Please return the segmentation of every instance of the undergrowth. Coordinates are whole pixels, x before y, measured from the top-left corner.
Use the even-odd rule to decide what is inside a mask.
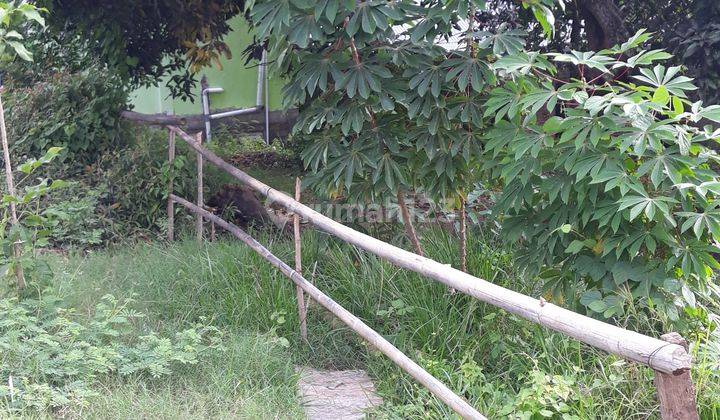
[[[460,294],[451,294],[444,286],[397,268],[314,231],[303,234],[303,261],[306,274],[319,288],[362,319],[489,417],[536,418],[654,418],[658,409],[650,370],[596,350]],[[58,292],[77,308],[89,308],[108,291],[119,296],[137,296],[138,308],[149,313],[157,325],[184,325],[205,318],[213,320],[213,325],[224,331],[246,331],[268,337],[279,347],[287,346],[287,364],[306,364],[322,368],[366,368],[375,380],[385,403],[375,415],[392,418],[448,418],[453,413],[384,357],[357,338],[355,334],[315,304],[310,305],[308,324],[310,342],[303,345],[298,336],[298,322],[293,285],[245,246],[235,241],[226,239],[199,247],[191,240],[170,245],[142,244],[55,263],[62,268],[57,284]],[[514,269],[510,251],[475,231],[470,242],[469,271],[474,275],[533,296],[541,295],[540,286],[521,277]],[[693,373],[702,418],[720,418],[720,337],[717,332],[699,337],[691,344],[696,363]],[[440,231],[425,231],[423,240],[428,255],[441,262],[454,263],[457,253],[455,239]],[[258,238],[283,260],[292,261],[292,242],[278,234],[259,233]],[[659,324],[641,313],[628,315],[627,326],[656,337],[665,332],[653,329]],[[104,395],[104,407],[115,407],[115,396]],[[233,371],[221,377],[229,381]]]

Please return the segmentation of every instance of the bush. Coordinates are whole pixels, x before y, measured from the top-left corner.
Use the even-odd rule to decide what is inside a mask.
[[[55,194],[47,204],[46,208],[42,213],[50,222],[50,238],[53,245],[61,247],[77,247],[84,248],[98,246],[106,239],[110,222],[105,216],[107,210],[107,206],[102,206],[101,201],[107,200],[107,192],[103,189],[89,187],[78,182],[72,182],[59,194]]]
[[[100,185],[108,191],[108,205],[110,209],[108,215],[115,223],[114,234],[123,236],[140,231],[163,231],[167,222],[166,211],[168,180],[173,177],[175,194],[186,197],[195,197],[195,165],[188,162],[189,148],[178,139],[176,157],[171,171],[167,156],[167,132],[162,130],[145,129],[140,131],[133,141],[130,141],[127,147],[107,157],[97,169]],[[176,211],[181,212],[180,208],[176,205]]]
[[[91,319],[84,321],[74,309],[62,307],[60,299],[50,293],[37,300],[0,299],[0,411],[8,415],[68,406],[86,406],[98,392],[94,387],[99,379],[112,375],[143,375],[157,377],[170,374],[176,368],[183,365],[196,364],[205,353],[222,348],[220,331],[207,325],[198,324],[171,337],[162,337],[152,332],[147,333],[138,331],[132,325],[144,315],[131,308],[132,300],[119,301],[110,295],[105,295],[94,309]]]
[[[503,191],[493,210],[502,223],[504,238],[519,244],[522,264],[533,272],[539,271],[557,300],[574,300],[578,294],[589,312],[606,317],[620,316],[634,303],[657,310],[674,321],[679,318],[678,308],[696,306],[695,293],[706,294],[714,273],[720,266],[715,257],[720,249],[713,245],[720,239],[720,218],[716,204],[720,193],[720,176],[716,169],[720,158],[710,147],[720,139],[720,132],[702,124],[720,121],[720,106],[703,106],[701,102],[691,103],[685,94],[695,89],[690,79],[680,74],[680,68],[656,64],[670,57],[666,52],[637,49],[650,37],[641,30],[627,42],[606,51],[559,54],[520,53],[500,59],[494,66],[506,76],[503,84],[491,91],[484,115],[494,117],[494,126],[487,132],[483,166]],[[576,69],[579,79],[564,81],[556,79],[556,67],[551,61]]]
[[[13,154],[17,156],[35,156],[52,146],[64,147],[60,162],[65,166],[56,167],[54,177],[80,173],[84,167],[97,161],[102,155],[123,145],[127,137],[122,128],[120,114],[127,102],[127,93],[115,76],[98,64],[89,63],[84,70],[71,73],[61,71],[47,74],[43,81],[25,86],[18,82],[9,81],[8,88],[10,95],[7,102],[8,133]]]

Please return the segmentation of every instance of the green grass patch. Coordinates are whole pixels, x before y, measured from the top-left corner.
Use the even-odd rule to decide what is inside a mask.
[[[443,418],[452,416],[448,409],[379,353],[369,347],[317,305],[310,305],[308,322],[310,342],[307,346],[298,338],[298,323],[293,284],[241,243],[226,238],[200,247],[190,240],[171,244],[142,244],[55,261],[59,274],[55,286],[71,305],[88,311],[106,292],[121,297],[134,296],[140,309],[149,314],[144,323],[156,331],[170,333],[203,318],[227,334],[228,353],[184,369],[180,376],[159,381],[129,380],[103,382],[106,390],[89,417],[187,417],[196,412],[201,417],[299,417],[292,365],[310,365],[322,368],[366,368],[386,402],[376,415],[394,418]],[[657,410],[651,370],[598,351],[461,294],[451,294],[445,286],[397,268],[320,233],[306,232],[303,237],[303,260],[306,277],[490,417],[639,418],[654,417]],[[469,271],[477,276],[533,296],[540,296],[539,285],[515,272],[511,253],[494,241],[474,231],[469,248]],[[720,376],[717,365],[720,338],[716,335],[696,346],[697,369],[693,373],[704,418],[720,418]],[[457,240],[441,231],[425,231],[423,241],[429,256],[447,264],[456,264]],[[258,239],[285,261],[292,261],[292,241],[278,234],[258,233]],[[660,331],[642,331],[657,336]]]

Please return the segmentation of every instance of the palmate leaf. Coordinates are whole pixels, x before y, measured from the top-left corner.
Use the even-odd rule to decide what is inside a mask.
[[[535,52],[520,52],[515,54],[503,56],[493,64],[493,68],[497,70],[504,70],[511,74],[516,73],[522,75],[528,75],[532,69],[544,70],[553,73],[555,72],[555,68],[541,53]]]
[[[339,148],[337,150],[339,153],[331,158],[328,163],[328,170],[332,172],[334,181],[338,185],[342,185],[349,190],[353,183],[356,176],[360,178],[365,178],[366,172],[373,168],[373,162],[378,159],[372,156],[376,154],[377,148],[376,142],[370,141],[372,138],[358,137],[343,149]]]
[[[602,116],[587,117],[586,115],[578,116],[572,115],[562,120],[559,128],[560,136],[559,143],[562,144],[574,140],[575,148],[578,150],[582,148],[587,147],[588,143],[594,147],[597,147],[601,139],[610,137],[613,132],[612,128],[614,124],[610,118]]]
[[[438,107],[444,107],[445,100],[442,96],[436,99],[430,95],[424,96],[412,95],[409,99],[410,103],[404,104],[407,108],[409,118],[414,119],[421,114],[424,117],[429,118],[434,110]]]
[[[692,79],[685,76],[676,76],[680,70],[680,66],[675,66],[667,68],[658,64],[652,70],[645,68],[640,69],[641,75],[632,76],[636,79],[646,83],[656,88],[664,87],[671,94],[683,98],[687,97],[684,91],[690,91],[698,89],[691,83]]]
[[[324,38],[324,34],[323,31],[317,22],[314,14],[308,12],[307,14],[298,16],[292,19],[290,23],[290,30],[287,39],[289,43],[296,45],[300,48],[305,48],[309,45],[311,41],[323,42]]]
[[[679,155],[666,150],[655,155],[643,162],[637,171],[637,176],[643,176],[650,173],[650,180],[657,189],[664,180],[666,176],[675,184],[682,183],[682,170],[688,170],[688,165],[691,164],[690,160]]]
[[[614,63],[616,59],[594,52],[581,52],[572,50],[570,54],[554,53],[548,53],[549,56],[553,57],[554,61],[561,62],[568,62],[580,67],[580,65],[595,69],[605,73],[609,72],[607,66]]]
[[[679,212],[675,214],[680,217],[687,219],[681,226],[681,232],[686,232],[689,228],[693,227],[693,232],[698,240],[700,240],[705,230],[712,235],[713,239],[717,241],[720,240],[720,210],[713,206],[701,213],[693,212]]]
[[[448,118],[453,119],[457,118],[464,123],[469,123],[477,127],[483,127],[483,108],[480,100],[473,95],[462,95],[451,98],[448,102]]]
[[[323,136],[318,138],[302,151],[300,156],[306,169],[310,169],[315,173],[319,172],[320,168],[326,165],[328,160],[328,156],[335,156],[339,154],[338,147],[338,139],[331,134],[326,133]]]
[[[635,55],[627,59],[625,63],[621,62],[614,65],[613,68],[623,67],[626,66],[632,68],[643,65],[649,65],[656,61],[660,61],[667,60],[673,56],[661,49],[655,49],[657,50],[642,51]]]
[[[497,124],[506,114],[509,119],[513,119],[518,113],[520,109],[520,101],[523,97],[525,91],[516,83],[511,81],[506,83],[501,87],[497,87],[491,90],[488,101],[485,104],[485,109],[484,116],[487,117],[494,114],[494,120]]]
[[[379,182],[383,182],[391,192],[396,192],[398,186],[407,184],[406,177],[399,163],[395,161],[394,157],[389,153],[384,153],[379,161],[374,166],[373,176],[372,178],[373,184],[378,184]]]
[[[618,211],[622,211],[626,209],[630,209],[629,220],[632,221],[644,212],[649,220],[660,220],[655,216],[663,216],[672,226],[676,226],[676,222],[673,217],[670,211],[669,204],[677,203],[677,200],[667,197],[662,196],[654,197],[630,195],[622,198],[617,202],[619,205]]]
[[[716,270],[720,269],[720,265],[713,255],[720,254],[720,248],[702,241],[688,240],[683,246],[675,248],[674,253],[668,260],[666,267],[668,271],[675,267],[679,264],[682,271],[683,276],[687,278],[694,274],[703,279],[706,279],[709,273],[706,267]]]
[[[344,2],[341,0],[318,0],[315,5],[314,12],[316,20],[320,20],[324,14],[328,21],[334,22],[339,10],[343,7]]]
[[[617,188],[619,189],[621,196],[625,196],[631,190],[641,194],[646,194],[645,190],[637,179],[629,174],[618,165],[610,165],[606,168],[592,176],[592,180],[589,184],[604,184],[603,191],[607,192]]]
[[[382,48],[390,54],[392,63],[401,67],[415,67],[419,68],[427,66],[427,62],[432,62],[434,58],[442,55],[445,51],[438,45],[427,43],[416,44],[407,40],[403,40],[391,44]]]
[[[531,129],[531,130],[522,131],[519,136],[515,138],[511,145],[510,152],[514,154],[514,158],[518,160],[525,156],[529,151],[530,157],[537,158],[540,151],[544,146],[551,147],[553,144],[553,138],[544,132],[536,131]]]
[[[281,33],[289,27],[290,19],[290,0],[279,0],[275,1],[270,1],[257,4],[250,10],[251,17],[257,26],[258,36],[265,38],[270,36],[273,33]]]
[[[456,81],[458,89],[465,92],[469,85],[477,92],[481,92],[485,85],[495,83],[495,77],[487,63],[475,57],[469,56],[450,59],[443,63],[447,73],[445,80],[448,82],[452,80]]]
[[[377,29],[385,30],[389,28],[391,15],[397,17],[397,12],[393,9],[387,6],[387,3],[383,1],[362,1],[357,3],[352,15],[346,27],[347,32],[352,38],[361,28],[365,33],[372,34]]]
[[[508,55],[513,55],[518,53],[523,50],[525,43],[526,32],[518,29],[511,29],[494,34],[486,31],[477,31],[473,33],[473,36],[478,39],[478,46],[484,49],[489,47],[492,45],[493,54],[500,56],[507,54]]]
[[[577,182],[578,182],[589,175],[594,178],[605,168],[614,169],[618,166],[616,161],[606,154],[594,152],[590,149],[588,153],[582,154],[574,163],[568,173],[575,176]]]
[[[440,94],[443,84],[444,84],[447,71],[443,66],[432,63],[426,63],[426,66],[417,68],[409,68],[404,72],[403,77],[409,77],[409,87],[416,90],[420,96],[424,96],[429,91],[436,99]]]
[[[640,118],[633,121],[630,127],[621,130],[621,135],[617,137],[621,151],[625,151],[631,147],[634,153],[639,156],[643,156],[649,145],[655,152],[661,152],[664,148],[663,141],[671,143],[675,142],[675,132],[670,126],[668,121],[655,121],[645,118]]]
[[[343,134],[347,136],[352,132],[361,133],[365,122],[368,118],[367,109],[361,104],[353,103],[341,108],[338,113],[333,114],[335,118],[334,123],[340,122]]]
[[[357,92],[362,97],[366,99],[370,97],[370,92],[382,92],[380,78],[391,78],[393,74],[386,68],[379,65],[372,65],[361,63],[352,65],[344,72],[342,77],[336,85],[336,90],[346,90],[348,98],[353,98]]]
[[[302,66],[298,71],[296,79],[300,81],[300,83],[307,91],[309,95],[313,95],[318,87],[323,92],[327,92],[330,78],[336,83],[344,77],[337,63],[330,57],[309,57],[302,60]]]
[[[616,45],[610,49],[601,51],[602,53],[614,55],[625,53],[629,50],[636,48],[648,41],[652,35],[645,29],[640,29],[631,37],[625,42],[620,45]]]
[[[570,90],[556,90],[552,84],[548,82],[544,82],[541,86],[535,87],[525,94],[520,103],[527,111],[529,116],[535,115],[544,105],[548,112],[552,111],[557,104],[559,97],[567,97],[571,96]]]

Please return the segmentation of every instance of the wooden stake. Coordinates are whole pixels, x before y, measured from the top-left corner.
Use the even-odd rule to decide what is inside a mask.
[[[168,187],[167,215],[168,219],[167,238],[168,241],[174,241],[174,202],[170,197],[174,192],[174,177],[175,173],[174,168],[175,153],[176,149],[175,142],[175,132],[169,130],[168,145],[169,176]]]
[[[198,145],[194,139],[176,127],[169,127],[192,148],[203,155],[206,159],[264,197],[311,222],[314,228],[326,232],[396,265],[435,280],[479,300],[598,348],[653,368],[664,373],[679,373],[691,369],[691,358],[682,346],[673,344],[588,317],[537,298],[531,297],[453,268],[447,265],[404,250],[341,224],[298,202],[283,192],[275,190],[230,164],[210,151]]]
[[[396,364],[462,417],[466,419],[487,419],[463,399],[409,358],[392,344],[362,321],[318,289],[298,273],[240,228],[197,206],[179,197],[172,195],[173,199],[193,213],[200,214],[228,231],[247,245],[272,265],[277,268],[287,277],[306,292],[310,297],[336,316],[351,329],[388,357]]]
[[[402,191],[398,188],[397,197],[398,203],[400,207],[404,225],[405,225],[406,234],[412,243],[415,250],[415,253],[421,256],[424,256],[424,253],[420,244],[415,228],[405,201],[405,197]]]
[[[666,420],[671,419],[696,420],[699,419],[697,408],[695,390],[689,370],[678,374],[666,373],[655,371],[655,381],[660,408],[661,418]],[[688,344],[686,340],[677,333],[672,332],[661,336],[661,339],[669,343],[679,345],[688,350]]]
[[[7,194],[14,197],[15,195],[15,189],[9,150],[3,103],[0,95],[0,136],[2,143],[6,180]],[[19,289],[24,289],[26,286],[23,269],[19,261],[15,261],[14,267],[17,283]],[[13,227],[19,224],[16,205],[14,201],[10,201],[11,224]],[[14,256],[16,260],[22,255],[22,247],[20,242],[15,242],[13,246]],[[3,92],[4,88],[0,85],[0,94]]]
[[[295,261],[295,270],[298,274],[302,273],[301,237],[300,234],[300,220],[299,215],[295,214],[293,216],[294,237],[295,253],[294,257]],[[300,324],[301,338],[307,342],[307,316],[306,307],[304,301],[304,294],[302,288],[298,285],[296,285],[296,293]],[[299,178],[296,178],[295,185],[295,200],[300,202],[301,196],[301,182]]]
[[[204,196],[203,173],[203,157],[201,153],[197,153],[197,203],[198,207],[203,208],[204,206]],[[202,215],[198,214],[196,216],[196,239],[198,244],[202,244],[203,238],[203,219]],[[198,146],[202,146],[202,139],[203,134],[199,132],[196,135],[196,142]]]

